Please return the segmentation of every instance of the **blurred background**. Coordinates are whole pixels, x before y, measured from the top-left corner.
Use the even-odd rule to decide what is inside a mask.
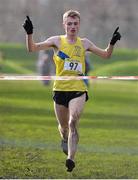
[[[80,34],[82,37],[85,36],[87,37],[98,45],[105,46],[108,42],[111,36],[114,29],[118,26],[120,26],[120,32],[122,33],[122,37],[121,41],[118,46],[125,48],[137,48],[138,32],[138,13],[137,9],[138,5],[138,0],[76,0],[11,0],[0,0],[0,42],[16,42],[23,43],[25,38],[24,37],[24,32],[22,26],[22,24],[27,14],[30,15],[34,24],[35,39],[39,41],[50,36],[63,33],[62,24],[62,15],[66,10],[73,9],[79,10],[81,14],[81,27]]]
[[[137,50],[138,30],[138,13],[137,9],[138,5],[138,0],[66,0],[0,0],[0,73],[7,73],[30,74],[37,72],[41,73],[44,72],[42,69],[43,64],[50,61],[49,66],[47,64],[47,74],[42,75],[50,75],[54,73],[53,63],[50,59],[52,58],[51,52],[46,53],[46,57],[45,52],[35,53],[27,53],[25,45],[25,33],[22,25],[27,15],[29,15],[34,25],[34,38],[35,42],[42,41],[51,36],[65,33],[62,27],[62,16],[64,12],[70,9],[74,9],[80,11],[81,15],[81,22],[80,37],[86,37],[98,46],[105,49],[111,38],[112,34],[117,26],[120,26],[119,30],[122,36],[121,40],[116,44],[116,48],[110,61],[104,61],[100,58],[92,54],[88,57],[90,60],[90,66],[88,75],[138,75],[138,54]],[[53,69],[49,71],[50,67]]]

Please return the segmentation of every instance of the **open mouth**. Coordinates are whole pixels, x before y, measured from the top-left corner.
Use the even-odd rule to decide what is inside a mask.
[[[71,30],[72,34],[73,33],[77,32],[75,30]]]

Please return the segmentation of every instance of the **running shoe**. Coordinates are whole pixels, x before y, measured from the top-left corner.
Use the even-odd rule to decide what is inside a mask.
[[[75,166],[74,160],[73,162],[71,159],[67,159],[66,162],[67,171],[70,172],[72,171]]]

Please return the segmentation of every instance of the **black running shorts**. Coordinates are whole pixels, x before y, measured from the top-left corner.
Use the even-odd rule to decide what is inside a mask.
[[[82,95],[85,93],[86,93],[86,102],[88,99],[88,93],[86,91],[82,92],[78,91],[54,91],[53,94],[53,100],[57,103],[55,104],[63,105],[68,108],[69,101]]]

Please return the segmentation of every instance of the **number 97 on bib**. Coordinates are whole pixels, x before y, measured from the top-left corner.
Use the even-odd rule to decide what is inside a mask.
[[[82,64],[79,62],[75,61],[71,61],[65,60],[64,66],[64,70],[71,71],[83,72],[82,71]]]

